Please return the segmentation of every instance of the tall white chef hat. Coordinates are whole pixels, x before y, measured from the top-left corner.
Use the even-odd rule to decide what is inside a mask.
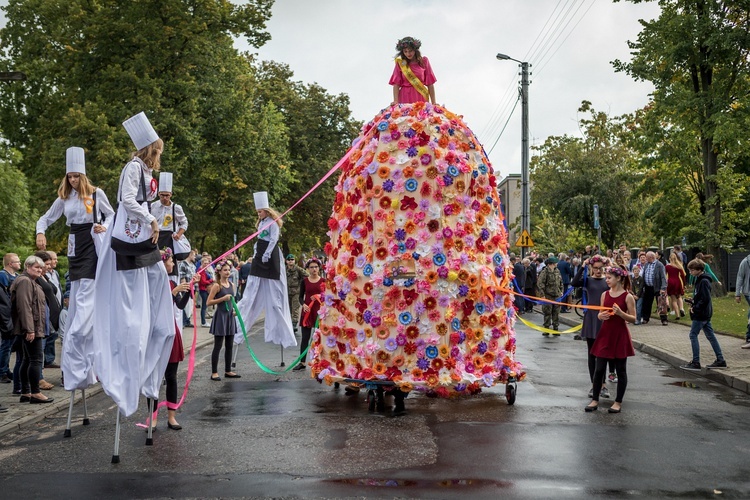
[[[167,192],[172,193],[173,185],[173,174],[166,172],[160,172],[159,177],[159,185],[158,189],[160,193],[163,192]]]
[[[256,192],[253,194],[254,198],[254,202],[256,210],[266,209],[270,208],[268,200],[268,193],[264,191],[265,192]]]
[[[144,112],[140,112],[123,122],[124,127],[128,133],[136,148],[136,150],[140,150],[150,145],[160,138],[150,123]]]
[[[66,151],[66,173],[73,173],[86,174],[85,163],[85,157],[83,148],[77,147],[69,147]]]

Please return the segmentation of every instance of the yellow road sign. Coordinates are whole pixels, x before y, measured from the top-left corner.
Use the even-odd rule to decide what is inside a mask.
[[[528,231],[524,229],[522,233],[517,240],[515,246],[520,247],[533,247],[534,243],[532,240]]]

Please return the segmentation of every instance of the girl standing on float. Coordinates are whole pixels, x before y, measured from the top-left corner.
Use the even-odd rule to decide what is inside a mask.
[[[617,394],[612,407],[608,409],[608,413],[620,413],[623,399],[628,381],[626,368],[627,358],[635,355],[627,323],[634,323],[636,319],[636,311],[635,300],[629,292],[630,284],[628,271],[624,268],[617,266],[607,268],[605,279],[610,289],[601,295],[601,306],[612,308],[612,312],[605,310],[599,312],[598,317],[603,322],[591,352],[596,358],[596,367],[593,379],[594,383],[592,402],[584,408],[587,413],[597,410],[602,381],[606,371],[608,362],[614,362],[618,379]]]
[[[94,358],[93,337],[94,289],[99,249],[96,244],[106,230],[115,213],[105,193],[91,184],[86,174],[84,149],[77,147],[69,147],[66,152],[66,174],[58,188],[58,197],[47,212],[36,223],[36,245],[39,250],[46,250],[46,230],[64,214],[70,230],[68,240],[69,280],[71,284],[69,307],[65,339],[62,349],[61,364],[65,390],[85,389],[96,381],[92,368]]]
[[[206,303],[209,306],[217,305],[209,331],[214,337],[214,346],[211,357],[212,371],[211,380],[216,381],[222,380],[218,374],[218,364],[220,351],[223,343],[225,350],[225,378],[240,378],[240,376],[232,371],[232,350],[234,337],[237,332],[235,317],[231,302],[232,297],[236,294],[236,289],[229,279],[232,267],[229,261],[223,260],[216,267],[216,281],[211,285]]]
[[[325,282],[320,275],[321,264],[319,260],[315,259],[311,259],[306,265],[306,269],[309,274],[303,281],[303,285],[300,290],[299,300],[303,303],[302,310],[302,316],[300,321],[301,329],[300,356],[304,352],[310,342],[311,334],[318,317],[318,310],[323,299],[322,295],[325,289]],[[293,370],[302,370],[306,367],[304,361],[301,361]]]
[[[265,341],[288,347],[297,345],[293,330],[287,292],[286,272],[281,270],[282,254],[277,245],[283,223],[278,213],[269,206],[267,192],[255,192],[254,197],[258,217],[257,228],[261,231],[255,244],[251,269],[243,297],[237,305],[247,328],[251,328],[262,312],[265,312]],[[244,341],[241,331],[235,337],[235,343],[239,344]]]
[[[119,178],[118,207],[115,221],[107,231],[104,243],[105,250],[99,260],[96,285],[96,309],[94,314],[96,371],[105,391],[116,403],[123,414],[127,417],[137,410],[140,394],[152,399],[158,399],[159,390],[171,352],[175,330],[169,280],[157,246],[159,227],[156,219],[150,212],[148,205],[157,196],[158,184],[152,173],[159,170],[163,144],[143,112],[122,123],[137,149],[124,167]],[[151,227],[151,237],[134,244],[125,241],[117,228],[123,223],[130,238],[147,233],[147,226]]]
[[[420,54],[421,41],[410,37],[405,37],[397,42],[396,49],[398,53],[395,59],[396,64],[389,82],[393,87],[393,104],[399,104],[429,101],[433,104],[436,104],[434,85],[437,81],[427,57]]]

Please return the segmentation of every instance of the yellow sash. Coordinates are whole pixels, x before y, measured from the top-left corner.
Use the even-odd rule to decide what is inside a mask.
[[[429,93],[428,89],[414,74],[411,70],[407,61],[404,61],[401,57],[397,57],[396,61],[400,68],[404,76],[409,82],[420,94],[427,101],[429,101]]]

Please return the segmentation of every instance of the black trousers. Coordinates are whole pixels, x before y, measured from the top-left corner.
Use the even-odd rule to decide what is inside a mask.
[[[593,384],[596,367],[596,362],[597,358],[591,352],[595,339],[586,338],[587,345],[588,361],[588,368],[590,376],[590,379]],[[610,360],[609,365],[609,372],[615,372],[616,368],[614,362],[614,360]],[[601,380],[603,384],[606,382],[605,378],[607,374],[602,374]]]
[[[644,285],[644,290],[642,306],[642,313],[641,311],[642,321],[646,322],[650,319],[654,301],[655,295],[655,288],[652,286]]]
[[[311,337],[312,327],[301,327],[300,356],[308,346]],[[305,361],[303,358],[300,362],[304,365]]]
[[[168,403],[177,404],[177,374],[179,362],[174,362],[172,363],[168,363],[165,373],[166,389],[166,399]],[[158,405],[158,399],[155,399],[153,406],[154,410]],[[147,404],[150,402],[150,398],[147,398]]]
[[[596,369],[594,374],[593,391],[593,401],[599,401],[599,397],[602,386],[602,380],[606,372],[608,362],[614,362],[616,372],[618,377],[617,392],[615,402],[622,403],[625,391],[626,391],[628,381],[626,368],[627,358],[610,360],[603,358],[596,358]]]
[[[214,345],[211,358],[212,373],[218,373],[218,366],[219,356],[223,343],[225,350],[225,354],[224,358],[225,362],[225,374],[232,371],[231,365],[232,361],[232,352],[234,336],[232,335],[228,335],[224,336],[214,336]]]
[[[36,337],[31,341],[27,341],[24,337],[22,340],[22,351],[21,349],[22,360],[20,368],[20,374],[22,394],[36,394],[40,393],[39,382],[40,382],[43,363],[43,339]]]

